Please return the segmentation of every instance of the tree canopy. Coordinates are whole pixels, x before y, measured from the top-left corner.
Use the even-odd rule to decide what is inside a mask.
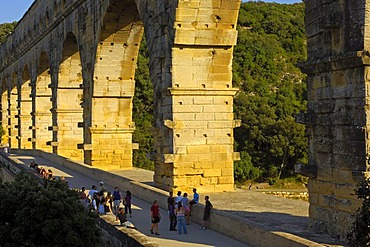
[[[0,24],[0,44],[2,44],[5,40],[8,35],[12,33],[17,23],[18,22],[14,22],[12,23],[8,23]]]
[[[233,66],[233,84],[241,90],[236,96],[234,110],[236,117],[242,120],[242,126],[235,131],[236,150],[241,153],[241,160],[235,163],[235,178],[241,182],[247,179],[255,179],[259,177],[272,178],[280,178],[282,174],[288,176],[293,173],[294,163],[307,163],[307,143],[304,126],[296,123],[294,119],[295,115],[306,109],[306,90],[305,77],[295,65],[306,59],[304,20],[304,3],[291,5],[259,2],[248,2],[241,5],[238,27],[239,34],[237,44],[235,48]]]
[[[8,247],[13,246],[61,246],[97,246],[100,241],[100,230],[97,225],[96,215],[86,209],[79,201],[77,192],[69,189],[65,182],[57,181],[45,181],[45,186],[41,186],[36,179],[24,173],[17,176],[14,182],[0,182],[0,246]]]

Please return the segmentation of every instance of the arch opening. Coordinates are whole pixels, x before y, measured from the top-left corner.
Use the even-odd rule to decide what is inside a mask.
[[[107,7],[102,26],[97,47],[94,71],[91,110],[91,116],[90,125],[92,150],[99,150],[99,152],[90,152],[90,156],[85,157],[85,162],[97,166],[105,167],[103,169],[119,169],[132,167],[132,152],[133,148],[132,139],[132,134],[134,130],[134,125],[132,118],[133,99],[135,87],[135,83],[134,79],[138,53],[143,33],[143,24],[134,1],[124,1],[114,0]],[[110,156],[116,157],[113,159],[105,159]]]
[[[61,63],[59,67],[58,82],[56,93],[57,103],[54,108],[56,116],[56,124],[53,126],[58,126],[56,131],[57,151],[58,154],[75,160],[83,160],[83,151],[78,149],[77,150],[77,145],[83,142],[83,129],[78,127],[78,123],[83,122],[83,110],[80,105],[83,101],[83,90],[81,87],[83,81],[82,74],[82,69],[80,55],[76,38],[72,33],[68,33],[63,46],[62,57]]]

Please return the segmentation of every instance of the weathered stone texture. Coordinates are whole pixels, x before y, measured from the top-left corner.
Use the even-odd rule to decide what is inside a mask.
[[[308,121],[309,147],[309,165],[316,168],[317,174],[309,180],[310,203],[310,227],[319,232],[326,233],[342,239],[346,239],[346,234],[353,220],[353,213],[361,204],[354,194],[357,184],[363,179],[368,168],[369,151],[368,144],[368,120],[369,116],[368,97],[368,52],[368,32],[364,31],[368,28],[368,16],[364,14],[370,9],[367,1],[323,1],[307,0],[306,5],[306,30],[308,38],[308,60],[303,68],[308,75],[308,112],[306,117]]]
[[[7,134],[3,141],[9,143],[12,148],[32,148],[56,153],[106,170],[132,168],[132,151],[138,146],[132,143],[132,133],[136,130],[132,118],[133,99],[135,88],[135,72],[139,48],[144,32],[150,57],[150,76],[154,87],[155,123],[153,130],[156,155],[153,156],[156,163],[155,181],[160,187],[170,190],[180,189],[187,190],[197,186],[200,191],[220,191],[233,189],[233,160],[239,157],[233,151],[233,128],[239,124],[233,118],[233,97],[236,92],[231,83],[231,71],[233,48],[237,38],[236,23],[241,0],[178,0],[163,1],[153,0],[78,0],[56,1],[36,0],[19,23],[14,32],[0,48],[0,78],[2,90],[2,126],[7,129]]]

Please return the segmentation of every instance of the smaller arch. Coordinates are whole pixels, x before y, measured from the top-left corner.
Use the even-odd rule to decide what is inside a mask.
[[[43,28],[43,24],[42,15],[39,16],[39,21],[38,25],[40,30]]]
[[[53,16],[54,20],[57,18],[58,14],[58,8],[57,1],[54,1],[53,4]]]
[[[49,10],[47,6],[44,11],[45,13],[45,26],[48,26],[50,21],[50,19]]]

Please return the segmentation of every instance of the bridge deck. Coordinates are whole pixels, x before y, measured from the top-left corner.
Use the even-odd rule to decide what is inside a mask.
[[[245,230],[248,230],[248,223],[262,228],[267,232],[275,232],[277,234],[290,239],[296,238],[296,243],[306,239],[308,241],[300,246],[344,246],[345,244],[330,238],[310,232],[307,227],[308,221],[308,208],[309,204],[307,202],[277,197],[264,194],[257,190],[244,190],[238,189],[233,192],[223,193],[209,193],[210,199],[216,209],[217,209],[223,214],[230,215],[230,217],[237,217],[246,224]],[[139,199],[133,195],[134,199],[133,216],[132,221],[142,233],[147,235],[162,246],[248,246],[244,244],[211,230],[203,231],[199,229],[199,225],[193,223],[189,226],[187,235],[180,235],[175,232],[169,232],[168,227],[169,223],[167,217],[162,217],[163,221],[160,224],[160,236],[152,236],[149,232],[150,225],[149,218],[149,212],[150,204],[144,201]],[[13,154],[10,155],[28,164],[35,159],[37,163],[44,167],[52,168],[54,176],[64,176],[72,188],[80,188],[84,186],[89,189],[94,184],[98,186],[98,180],[94,180],[76,172],[57,164],[38,156],[31,156]],[[127,170],[113,171],[114,174],[150,185],[153,185],[153,172],[135,168],[134,170]],[[115,185],[109,183],[109,181],[105,181],[108,190],[112,192]],[[162,210],[161,215],[167,215],[166,211]],[[202,201],[205,195],[200,194]]]

